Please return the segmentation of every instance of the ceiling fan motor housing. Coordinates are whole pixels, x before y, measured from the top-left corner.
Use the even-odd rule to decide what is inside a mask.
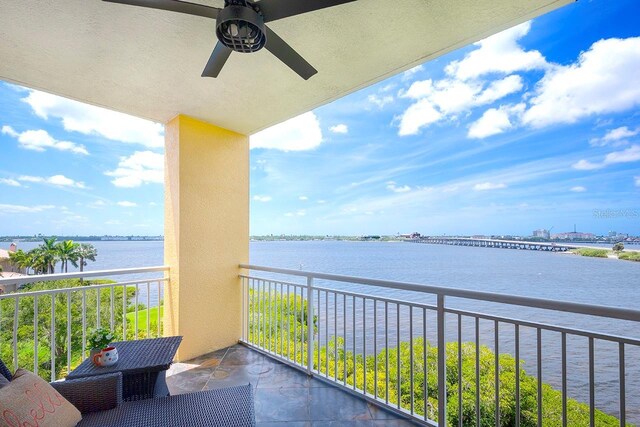
[[[216,24],[216,33],[220,42],[229,48],[237,52],[244,53],[256,52],[264,47],[266,43],[266,30],[263,17],[249,5],[234,5],[232,4],[227,6],[219,12]]]

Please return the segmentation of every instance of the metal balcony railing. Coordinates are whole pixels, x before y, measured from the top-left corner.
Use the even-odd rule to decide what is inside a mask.
[[[63,377],[88,355],[87,335],[92,328],[106,327],[115,333],[116,340],[135,340],[141,338],[162,336],[161,312],[165,283],[169,282],[167,266],[28,276],[18,278],[0,279],[0,285],[7,284],[29,285],[19,291],[0,295],[0,358],[14,370],[21,366],[53,381]]]
[[[413,420],[430,426],[533,425],[627,425],[627,416],[637,423],[640,413],[626,404],[627,398],[640,391],[639,366],[624,354],[640,350],[640,339],[574,327],[583,318],[604,318],[609,323],[622,322],[636,331],[640,320],[640,311],[618,308],[474,291],[242,264],[241,268],[251,272],[241,275],[243,328],[241,341],[248,346],[396,412],[410,416]],[[569,396],[569,371],[575,364],[588,372],[581,381],[588,385],[578,399]],[[527,316],[528,320],[495,314],[501,309],[484,313],[463,307],[489,306],[517,308],[518,315]],[[596,397],[605,394],[610,405],[603,411],[596,407]],[[524,370],[522,358],[525,353],[535,372],[531,375]],[[596,358],[596,345],[607,350],[602,358]],[[547,363],[556,361],[558,370],[543,370]],[[604,381],[596,381],[596,374],[608,376]],[[544,322],[539,319],[554,319],[558,322]]]

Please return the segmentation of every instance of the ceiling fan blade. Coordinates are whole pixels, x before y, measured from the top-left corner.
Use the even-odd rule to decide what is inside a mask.
[[[107,2],[158,9],[182,13],[215,19],[217,18],[218,13],[221,9],[204,5],[186,2],[178,0],[102,0]]]
[[[289,45],[273,31],[270,28],[266,27],[266,33],[267,41],[265,47],[268,50],[275,56],[304,79],[307,80],[312,76],[317,73],[317,70],[312,66]]]
[[[355,1],[357,0],[262,0],[256,3],[261,10],[264,17],[264,21],[268,22],[325,8],[331,7]]]
[[[230,55],[232,51],[231,49],[219,42],[218,42],[215,47],[202,73],[202,77],[217,77]]]

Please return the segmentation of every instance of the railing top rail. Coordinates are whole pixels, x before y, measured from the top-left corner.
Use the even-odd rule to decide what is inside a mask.
[[[543,309],[589,315],[640,322],[640,311],[630,309],[553,300],[487,292],[464,289],[450,288],[407,282],[400,282],[351,276],[312,272],[297,270],[253,265],[249,264],[240,264],[240,268],[250,270],[263,271],[267,272],[350,283],[424,293],[485,301]]]
[[[0,278],[0,285],[9,284],[13,284],[22,285],[35,282],[61,280],[68,279],[110,276],[156,272],[167,271],[169,270],[169,266],[154,266],[150,267],[142,267],[122,269],[101,270],[54,274],[38,275],[10,278]]]

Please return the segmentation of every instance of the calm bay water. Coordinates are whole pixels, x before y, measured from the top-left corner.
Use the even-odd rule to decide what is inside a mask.
[[[585,303],[638,309],[640,305],[640,263],[543,252],[385,242],[310,241],[306,242],[251,242],[250,260],[252,264],[391,280]],[[607,320],[591,316],[581,316],[450,298],[446,301],[448,306],[532,321],[550,323],[633,337],[640,337],[638,325],[631,322]],[[98,250],[98,259],[85,269],[92,270],[163,265],[163,242],[92,242]],[[619,396],[617,346],[598,341],[596,345],[596,406],[613,415],[618,415]],[[588,339],[568,336],[568,390],[570,396],[584,402],[588,400]],[[640,423],[640,350],[626,346],[627,414],[628,421]],[[543,333],[543,379],[557,388],[561,386],[560,367],[560,333]],[[341,289],[429,303],[435,302],[433,297],[415,293],[336,283],[322,283]],[[520,332],[521,354],[527,373],[536,374],[535,331],[523,327]],[[500,352],[514,353],[514,327],[500,324]],[[493,322],[481,322],[481,342],[493,349]],[[472,341],[474,332],[472,319],[464,319],[463,324],[463,341]],[[448,339],[457,339],[455,318],[448,322]],[[38,243],[20,243],[18,247],[27,250]],[[435,329],[427,332],[427,339],[435,340]],[[401,339],[408,339],[408,331]],[[255,273],[260,276],[273,277],[260,273]],[[403,316],[401,322],[405,322],[408,316]],[[320,313],[320,324],[324,316]]]

